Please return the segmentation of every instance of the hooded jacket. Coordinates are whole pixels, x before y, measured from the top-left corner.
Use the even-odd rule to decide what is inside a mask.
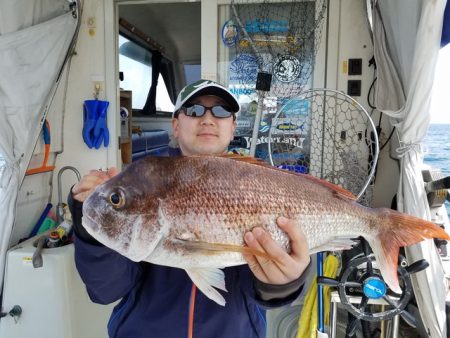
[[[224,307],[217,304],[196,290],[186,272],[181,269],[156,265],[145,262],[134,262],[96,241],[81,225],[82,203],[77,201],[69,193],[68,202],[72,215],[74,228],[75,262],[79,273],[86,286],[89,296],[94,303],[109,304],[119,300],[112,313],[108,325],[109,338],[147,338],[152,337],[177,338],[184,337],[201,338],[240,337],[244,338],[257,337],[261,338],[266,336],[265,309],[282,306],[290,303],[299,296],[308,273],[309,267],[299,279],[284,285],[272,285],[263,283],[254,278],[247,265],[225,268],[225,281],[228,292],[221,292],[227,302]]]

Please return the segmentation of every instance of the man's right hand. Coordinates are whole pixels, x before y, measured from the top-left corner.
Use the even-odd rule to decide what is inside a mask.
[[[115,176],[119,173],[118,169],[115,167],[111,167],[108,171],[92,170],[87,174],[83,176],[81,180],[77,184],[73,186],[72,190],[73,198],[80,202],[84,202],[91,193],[97,186],[103,183],[111,178]]]

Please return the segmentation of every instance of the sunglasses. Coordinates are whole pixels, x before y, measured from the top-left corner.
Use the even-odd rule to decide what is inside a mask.
[[[207,107],[199,104],[195,104],[187,107],[181,107],[179,111],[182,111],[186,116],[193,117],[203,117],[208,109],[215,118],[228,118],[232,116],[235,117],[234,114],[229,107],[217,105],[211,107]],[[175,117],[178,117],[178,111]]]

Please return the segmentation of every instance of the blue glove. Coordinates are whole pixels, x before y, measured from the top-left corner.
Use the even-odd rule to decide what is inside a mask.
[[[91,100],[86,100],[83,107],[84,115],[83,129],[82,133],[84,142],[86,143],[89,148],[94,148],[99,149],[103,141],[106,148],[109,144],[109,132],[107,128],[107,109],[109,105],[109,101]]]
[[[98,100],[85,100],[83,107],[83,128],[82,133],[83,139],[89,148],[92,148],[94,145],[94,139],[93,135],[95,126],[97,121],[97,104]]]
[[[98,101],[97,110],[98,115],[93,134],[95,142],[95,149],[99,149],[103,141],[106,148],[109,144],[109,132],[107,128],[107,110],[109,105],[109,101]]]

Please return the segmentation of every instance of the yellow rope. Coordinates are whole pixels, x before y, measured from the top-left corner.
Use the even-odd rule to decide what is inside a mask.
[[[304,303],[298,323],[297,338],[316,338],[318,325],[318,305],[317,284],[314,280],[311,284],[305,299]],[[336,277],[337,272],[339,265],[339,261],[337,257],[333,255],[328,255],[324,262],[324,276],[332,278]],[[331,292],[330,287],[326,286],[323,288],[324,292],[324,308],[325,324],[329,325],[330,301]]]

